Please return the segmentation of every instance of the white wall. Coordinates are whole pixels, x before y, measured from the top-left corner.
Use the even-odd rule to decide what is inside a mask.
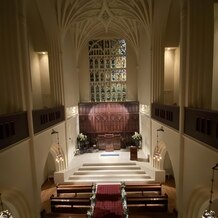
[[[1,174],[0,179],[0,189],[3,196],[4,196],[4,191],[1,190],[7,189],[11,192],[12,190],[16,191],[22,195],[24,202],[30,213],[32,217],[36,217],[36,213],[35,208],[37,204],[40,204],[34,196],[34,192],[32,172],[31,165],[30,147],[29,140],[16,144],[10,148],[4,151],[0,151],[0,170]],[[16,207],[17,199],[10,198],[10,204]],[[19,211],[19,208],[16,209]]]
[[[46,172],[45,171],[47,167],[46,163],[47,159],[50,149],[53,144],[57,144],[57,136],[58,135],[54,134],[51,135],[51,129],[42,132],[36,135],[35,134],[34,142],[35,160],[37,167],[36,169],[37,183],[40,189],[41,187],[41,186],[47,178],[44,172]],[[64,153],[66,154],[66,149],[67,151],[66,144],[65,123],[60,123],[59,125],[51,127],[59,133],[59,143]]]
[[[193,191],[198,188],[201,187],[208,187],[208,197],[209,197],[211,182],[212,171],[211,168],[217,163],[218,159],[218,155],[217,151],[213,150],[210,148],[208,148],[204,145],[199,144],[198,142],[191,139],[192,138],[185,137],[184,146],[184,171],[183,178],[184,186],[183,188],[184,192],[183,196],[184,212],[187,213],[188,208],[190,211],[189,204],[192,198]],[[215,175],[214,190],[218,190],[218,175],[217,174]],[[209,198],[207,200],[207,202],[209,202]],[[218,211],[216,211],[217,215]]]

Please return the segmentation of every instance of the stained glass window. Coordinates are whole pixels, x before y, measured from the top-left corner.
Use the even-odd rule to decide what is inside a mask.
[[[121,39],[116,39],[114,40],[93,40],[89,42],[89,61],[90,83],[90,91],[91,101],[103,102],[106,101],[126,101],[126,44],[125,40]]]

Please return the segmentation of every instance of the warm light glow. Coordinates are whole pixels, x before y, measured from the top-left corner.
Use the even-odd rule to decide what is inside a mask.
[[[45,51],[36,52],[40,55],[44,55],[49,54]]]
[[[166,47],[165,50],[168,51],[176,50],[176,47]]]

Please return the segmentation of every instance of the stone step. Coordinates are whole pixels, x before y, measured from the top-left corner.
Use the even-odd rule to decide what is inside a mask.
[[[98,165],[105,166],[124,166],[122,165],[127,166],[125,165],[130,166],[134,165],[135,167],[136,163],[134,162],[122,162],[108,163],[101,163],[97,162],[99,163],[84,163],[83,166],[100,166]]]
[[[141,169],[142,168],[135,163],[137,162],[118,162],[110,163],[107,162],[103,163],[84,163],[78,170],[74,172],[74,174],[69,176],[69,178],[64,182],[79,183],[94,183],[123,182],[135,182],[140,183],[152,182],[154,181],[145,171]]]
[[[142,169],[138,166],[136,165],[132,165],[126,166],[128,165],[123,166],[117,165],[100,165],[100,164],[97,166],[98,165],[94,166],[81,166],[78,170],[78,171],[87,170],[85,171],[90,170],[94,171],[99,170],[116,170],[114,169],[119,170],[138,170]]]
[[[154,179],[150,178],[146,179],[138,179],[140,178],[136,179],[137,178],[125,179],[121,180],[120,178],[115,178],[101,179],[92,178],[88,179],[73,180],[69,179],[64,182],[70,182],[72,184],[79,184],[77,183],[82,184],[80,183],[84,184],[89,183],[87,184],[94,183],[113,183],[122,182],[129,183],[127,182],[131,183],[135,183],[139,184],[139,183],[143,184],[151,182],[154,182]]]
[[[126,174],[146,174],[144,170],[125,170],[127,169],[122,170],[118,169],[119,170],[115,169],[111,170],[110,169],[108,170],[97,170],[94,172],[92,170],[80,170],[75,172],[74,175],[86,175],[93,174],[93,172],[96,176],[96,174],[106,174],[110,173],[110,175],[117,174],[121,174],[119,173]]]
[[[81,179],[85,180],[83,179],[89,180],[94,178],[95,179],[115,179],[120,178],[121,180],[126,179],[146,179],[150,178],[150,176],[145,174],[143,175],[142,173],[141,175],[135,174],[125,174],[119,173],[121,174],[109,174],[99,175],[95,174],[81,175],[72,175],[68,178],[71,179],[77,180]]]

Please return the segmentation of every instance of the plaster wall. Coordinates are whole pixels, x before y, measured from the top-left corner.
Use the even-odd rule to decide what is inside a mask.
[[[35,206],[37,205],[36,200],[33,196],[34,196],[34,187],[33,187],[31,163],[32,162],[30,154],[30,149],[29,139],[15,145],[8,149],[0,153],[0,170],[1,174],[0,181],[0,189],[3,197],[4,195],[4,190],[8,189],[11,193],[14,190],[21,194],[25,202],[25,204],[29,211],[31,217],[35,217]],[[10,205],[16,205],[17,203],[15,198],[10,198]],[[19,211],[19,207],[15,209]]]
[[[157,143],[157,128],[158,129],[162,126],[163,126],[164,132],[161,132],[161,134],[159,134],[159,138],[158,140],[161,144],[162,141],[166,146],[166,151],[168,152],[170,160],[172,164],[172,168],[174,175],[176,187],[176,192],[179,193],[180,181],[180,160],[181,162],[180,154],[181,150],[180,139],[179,133],[171,128],[168,127],[153,120],[152,121],[152,126],[151,124],[152,132],[152,155],[155,147]],[[178,200],[177,202],[177,206],[179,209]],[[163,158],[162,161],[164,161]],[[163,164],[162,162],[161,165]]]
[[[191,138],[185,137],[184,140],[184,171],[183,178],[184,188],[183,186],[184,193],[183,200],[184,208],[184,212],[187,212],[192,196],[194,190],[200,187],[206,187],[210,187],[211,183],[212,170],[210,169],[217,163],[218,157],[218,153],[215,151],[205,146],[200,144],[196,141],[192,140]],[[214,184],[214,190],[218,190],[218,183],[216,182]],[[216,172],[214,180],[218,181],[218,176]],[[218,207],[216,207],[216,215],[218,212]],[[209,194],[209,188],[208,189],[208,196]]]
[[[151,150],[151,145],[150,147],[151,141],[151,137],[150,133],[151,135],[150,122],[150,117],[149,117],[144,114],[141,114],[140,112],[140,132],[142,136],[142,149],[145,155],[148,159],[149,161],[151,157],[152,159]]]
[[[71,161],[74,157],[76,151],[77,145],[77,138],[79,131],[79,119],[77,115],[70,118],[71,119],[66,120],[67,134],[67,140],[68,149],[67,147],[68,152],[67,156],[68,160],[68,165],[72,166]]]
[[[46,165],[46,163],[50,149],[53,144],[57,144],[57,135],[55,134],[51,135],[51,129],[42,132],[36,135],[34,139],[35,160],[37,166],[36,171],[37,183],[40,189],[41,186],[47,178],[49,174],[48,169]],[[65,127],[64,123],[62,123],[58,125],[53,127],[53,129],[59,133],[59,143],[65,155],[66,153],[66,144],[65,131]]]

